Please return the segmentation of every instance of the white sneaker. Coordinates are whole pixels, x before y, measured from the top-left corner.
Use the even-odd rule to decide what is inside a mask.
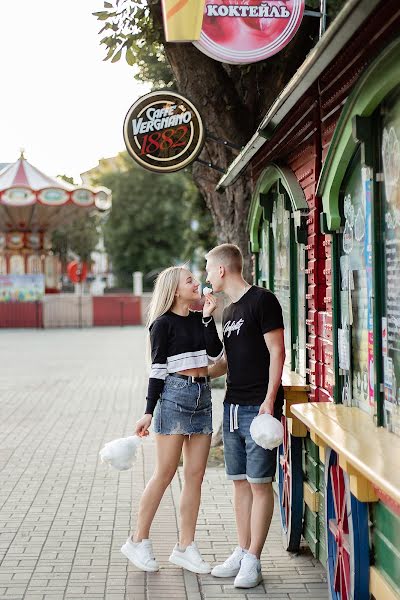
[[[244,549],[239,546],[235,548],[235,549],[231,555],[227,558],[223,564],[217,565],[212,569],[211,574],[216,577],[234,577],[239,573],[240,567],[241,562],[246,553]]]
[[[144,571],[151,572],[159,571],[159,566],[154,556],[151,539],[144,539],[140,542],[133,542],[131,538],[129,537],[126,542],[121,548],[121,553],[130,560],[135,566]]]
[[[183,552],[179,548],[179,544],[176,544],[169,559],[170,562],[176,565],[198,574],[207,574],[211,572],[211,566],[206,562],[202,558],[195,542],[192,542]]]
[[[256,556],[247,553],[243,558],[241,562],[240,570],[236,577],[234,581],[234,587],[243,588],[250,588],[255,587],[260,584],[263,578],[261,571],[261,565],[260,561]]]

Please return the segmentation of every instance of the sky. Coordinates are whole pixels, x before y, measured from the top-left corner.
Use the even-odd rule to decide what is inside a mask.
[[[19,157],[21,148],[25,148],[25,156],[29,162],[50,176],[61,174],[72,176],[79,182],[81,173],[97,165],[100,158],[114,156],[125,148],[122,132],[124,118],[131,104],[140,96],[148,91],[148,87],[133,80],[133,68],[128,66],[123,56],[119,63],[102,62],[106,52],[100,45],[98,32],[102,25],[91,13],[103,9],[103,0],[8,0],[1,2],[0,59],[2,83],[0,90],[0,162],[14,162]]]

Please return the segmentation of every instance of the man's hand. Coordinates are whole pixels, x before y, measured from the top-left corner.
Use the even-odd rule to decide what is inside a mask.
[[[139,436],[140,437],[144,437],[149,435],[149,431],[148,430],[151,424],[152,420],[152,415],[150,414],[146,414],[139,420],[138,420],[135,426],[135,435]]]
[[[274,400],[267,399],[260,405],[259,414],[259,415],[264,414],[269,414],[273,416],[274,414]]]
[[[217,298],[212,294],[208,294],[205,296],[205,300],[203,308],[203,318],[207,318],[210,317],[215,310],[217,306]]]
[[[225,357],[223,357],[215,363],[215,364],[208,367],[208,374],[212,380],[213,379],[223,376],[227,373],[227,362]]]

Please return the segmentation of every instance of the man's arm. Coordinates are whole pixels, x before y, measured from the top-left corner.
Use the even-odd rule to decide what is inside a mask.
[[[208,373],[212,380],[226,374],[227,370],[227,363],[225,355],[223,357],[214,364],[208,368]]]
[[[282,372],[285,360],[284,329],[276,329],[264,334],[264,338],[270,355],[269,382],[266,397],[264,401],[260,407],[259,414],[268,413],[273,415],[274,411],[274,404],[278,390],[281,384],[282,376]]]

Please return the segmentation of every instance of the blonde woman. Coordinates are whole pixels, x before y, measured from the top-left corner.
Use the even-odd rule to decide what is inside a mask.
[[[159,567],[153,553],[151,541],[149,537],[151,525],[164,493],[176,472],[182,451],[184,482],[180,503],[180,537],[169,559],[172,563],[196,573],[209,573],[212,567],[202,559],[194,541],[196,524],[199,510],[202,482],[209,452],[212,430],[212,417],[211,396],[208,373],[208,363],[217,361],[222,355],[223,350],[211,312],[215,309],[215,298],[207,296],[202,313],[190,310],[190,306],[199,299],[199,284],[186,267],[171,267],[161,272],[157,279],[149,311],[148,325],[150,332],[152,366],[150,374],[145,414],[136,424],[135,434],[146,435],[154,417],[154,428],[156,444],[156,463],[155,470],[144,491],[140,501],[136,531],[121,548],[122,553],[137,567],[145,571],[157,571]]]

